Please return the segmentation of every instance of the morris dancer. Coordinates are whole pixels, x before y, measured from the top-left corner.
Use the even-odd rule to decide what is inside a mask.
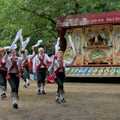
[[[30,81],[30,75],[32,72],[32,61],[35,56],[34,46],[33,48],[32,46],[33,54],[31,55],[27,55],[27,50],[26,49],[22,49],[21,52],[21,58],[22,58],[21,62],[22,60],[21,65],[21,69],[23,72],[23,78],[25,82],[25,83],[24,87],[27,88],[30,84],[29,79]]]
[[[38,56],[37,54],[33,61],[33,66],[34,74],[36,71],[37,75],[37,79],[38,93],[36,94],[41,95],[44,94],[42,95],[46,94],[45,89],[45,80],[47,73],[48,66],[50,62],[50,59],[46,53],[45,54],[44,48],[40,47],[38,50]]]
[[[20,70],[19,59],[16,54],[16,50],[12,50],[11,52],[11,56],[9,56],[7,57],[7,61],[9,64],[7,66],[8,71],[7,76],[7,78],[9,82],[11,89],[11,95],[13,108],[17,109],[18,107],[18,103],[19,93],[18,95],[19,91],[19,85],[20,81],[19,80]]]
[[[6,78],[7,70],[6,65],[5,67],[6,63],[4,53],[5,52],[4,48],[0,48],[0,93],[1,99],[2,99],[6,98],[6,94],[7,84]]]
[[[59,52],[58,50],[54,58],[53,59],[51,66],[49,68],[49,73],[55,72],[54,73],[56,77],[56,79],[55,79],[58,86],[56,96],[56,102],[59,103],[64,103],[65,102],[64,95],[64,88],[65,74],[65,67],[64,69],[65,66],[63,60],[63,52],[59,50]]]

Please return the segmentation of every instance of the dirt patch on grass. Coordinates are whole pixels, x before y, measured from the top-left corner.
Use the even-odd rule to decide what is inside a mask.
[[[19,106],[20,106],[18,110],[14,110],[12,109],[9,95],[8,98],[4,101],[0,101],[0,120],[119,120],[120,118],[120,113],[119,115],[120,107],[120,85],[118,84],[107,84],[77,83],[66,83],[65,86],[66,95],[65,95],[67,102],[67,103],[61,105],[55,103],[55,97],[56,85],[52,85],[48,84],[46,87],[47,95],[43,96],[38,96],[36,93],[36,83],[32,82],[30,87],[27,89],[23,88],[23,83],[21,84],[20,91],[20,101]]]

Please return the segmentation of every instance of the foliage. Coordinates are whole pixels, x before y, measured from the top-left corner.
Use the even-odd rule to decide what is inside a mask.
[[[56,26],[56,18],[59,16],[73,14],[85,13],[92,12],[101,12],[106,11],[119,10],[120,8],[120,0],[72,0],[0,0],[0,46],[6,45],[11,43],[11,42],[14,38],[17,31],[21,28],[23,29],[23,34],[24,38],[31,36],[31,42],[29,46],[29,49],[32,44],[34,44],[39,39],[43,39],[46,46],[48,50],[53,47],[53,45],[57,37]]]

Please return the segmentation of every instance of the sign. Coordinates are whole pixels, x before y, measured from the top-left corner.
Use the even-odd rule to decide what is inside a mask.
[[[92,25],[107,24],[117,24],[119,23],[120,25],[120,11],[114,11],[112,12],[95,13],[83,14],[77,15],[71,15],[63,17],[59,17],[57,22],[57,26],[58,28],[61,27],[75,27],[79,26]]]
[[[66,70],[66,76],[69,77],[120,77],[120,67],[66,67],[65,72]]]

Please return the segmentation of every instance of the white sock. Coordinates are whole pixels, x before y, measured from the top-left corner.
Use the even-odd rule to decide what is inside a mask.
[[[29,84],[29,79],[26,79],[26,84]]]
[[[61,92],[60,94],[60,99],[63,100],[64,98],[64,96]]]
[[[44,87],[42,83],[41,85],[41,91],[45,90],[44,89]]]
[[[3,88],[4,87],[0,86],[0,94],[1,96],[4,92]]]
[[[40,87],[39,86],[37,90],[40,91]]]
[[[14,103],[18,104],[16,103],[18,102],[16,97],[12,97],[12,104],[16,104]]]
[[[56,100],[59,99],[58,93],[56,93]]]

